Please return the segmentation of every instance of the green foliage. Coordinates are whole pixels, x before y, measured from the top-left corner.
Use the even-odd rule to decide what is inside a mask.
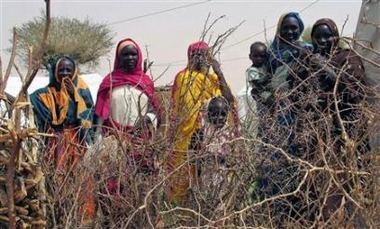
[[[51,20],[51,26],[49,33],[47,44],[43,59],[42,65],[46,66],[49,58],[57,54],[64,54],[72,56],[81,65],[96,66],[99,62],[99,58],[109,52],[113,44],[112,40],[113,34],[106,24],[94,23],[87,19],[83,21],[74,18],[54,17]],[[18,36],[18,49],[17,54],[27,66],[28,64],[29,47],[33,47],[33,57],[35,58],[37,49],[40,45],[45,27],[45,18],[41,16],[23,24],[20,27],[16,28]]]

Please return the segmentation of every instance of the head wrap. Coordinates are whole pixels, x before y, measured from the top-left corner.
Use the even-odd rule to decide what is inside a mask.
[[[189,45],[187,54],[188,58],[189,62],[190,61],[192,53],[197,50],[209,50],[210,47],[209,46],[206,42],[202,41],[198,41],[198,42],[193,43]]]
[[[116,49],[116,53],[114,65],[114,70],[104,78],[99,88],[97,96],[97,100],[95,108],[95,113],[104,120],[108,119],[110,115],[110,98],[111,88],[114,88],[126,85],[130,85],[135,87],[147,95],[151,102],[157,113],[158,119],[160,122],[161,110],[158,98],[156,96],[155,91],[154,84],[152,80],[148,75],[144,73],[142,66],[142,59],[143,59],[141,50],[137,43],[131,39],[127,38],[119,42]],[[119,50],[120,50],[127,45],[132,45],[136,46],[138,57],[137,63],[135,69],[131,72],[127,72],[120,67],[119,58]]]
[[[297,40],[299,39],[301,35],[304,30],[304,24],[299,14],[299,13],[294,12],[290,12],[284,14],[280,17],[277,25],[277,29],[275,37],[271,45],[271,48],[274,49],[278,49],[278,48],[280,41],[279,39],[280,37],[281,28],[284,20],[287,18],[292,17],[296,19],[298,21],[300,30],[298,37],[295,39]]]
[[[334,45],[335,47],[338,43],[339,33],[339,31],[336,24],[332,19],[327,18],[324,18],[317,20],[314,24],[311,31],[311,36],[312,38],[316,28],[317,27],[321,25],[325,25],[329,28],[333,35],[335,39],[334,40]]]
[[[41,91],[37,91],[31,95],[31,99],[37,113],[45,120],[49,120],[51,124],[56,126],[62,124],[66,119],[70,109],[76,109],[75,113],[77,117],[81,122],[82,127],[89,128],[92,124],[92,108],[93,104],[90,92],[82,79],[78,76],[78,72],[75,61],[71,57],[63,55],[58,55],[50,60],[48,68],[49,76],[49,85]],[[74,73],[69,77],[61,78],[58,74],[59,70],[58,67],[62,60],[65,59],[71,61],[74,66]],[[73,95],[71,97],[65,84],[71,84],[74,89]],[[40,103],[44,104],[48,111],[41,108]],[[69,102],[73,99],[75,103]],[[74,106],[71,104],[77,104]]]
[[[59,77],[58,72],[59,71],[58,67],[61,61],[65,59],[71,61],[73,64],[74,70],[73,74],[67,78],[75,84],[73,85],[77,85],[78,68],[77,68],[75,60],[69,56],[65,55],[56,55],[49,60],[48,64],[49,82],[49,86],[52,86],[60,90],[62,81],[62,77]]]
[[[119,56],[121,51],[122,51],[123,48],[129,45],[133,46],[133,47],[137,48],[135,43],[130,40],[124,40],[123,42],[119,43],[117,50],[117,56]]]

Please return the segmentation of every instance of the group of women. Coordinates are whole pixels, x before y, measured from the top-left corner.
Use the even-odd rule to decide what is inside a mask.
[[[301,191],[289,197],[277,199],[273,208],[279,208],[278,214],[290,215],[295,218],[302,216],[312,222],[317,219],[330,220],[353,205],[351,197],[353,191],[358,180],[364,179],[354,175],[347,170],[369,170],[368,165],[363,158],[365,154],[370,151],[368,131],[367,98],[370,91],[369,87],[364,83],[365,71],[360,57],[349,47],[350,43],[340,38],[337,26],[333,20],[326,18],[317,20],[313,25],[311,31],[312,44],[299,40],[305,26],[298,14],[291,12],[283,15],[279,21],[275,38],[269,48],[267,61],[265,67],[271,82],[271,92],[275,102],[267,104],[266,114],[259,117],[265,121],[259,135],[265,143],[269,143],[276,148],[261,149],[262,156],[268,158],[268,152],[271,160],[259,169],[259,194],[265,197]],[[310,172],[313,166],[327,169],[318,171]],[[346,216],[347,218],[355,211],[351,210]],[[303,160],[306,164],[293,159]],[[342,172],[336,173],[330,170]]]
[[[360,59],[352,50],[340,48],[339,32],[335,23],[327,18],[318,20],[312,27],[312,45],[299,40],[305,26],[297,13],[287,13],[280,18],[275,38],[269,48],[264,65],[270,79],[274,101],[260,118],[273,117],[263,122],[271,122],[272,130],[263,128],[261,137],[285,153],[305,159],[312,157],[319,157],[318,151],[331,151],[328,157],[335,161],[333,169],[342,169],[345,165],[341,159],[341,154],[351,149],[353,153],[369,151],[365,139],[358,144],[350,144],[359,136],[363,136],[366,128],[363,122],[362,102],[365,96],[364,69]],[[152,79],[144,71],[142,67],[143,58],[140,48],[136,42],[129,38],[118,42],[113,71],[104,78],[99,88],[95,105],[88,89],[78,74],[78,69],[74,60],[67,56],[61,56],[50,62],[50,84],[32,93],[30,97],[35,112],[37,125],[40,131],[54,134],[54,138],[48,138],[46,143],[52,154],[47,157],[54,162],[58,173],[66,175],[72,170],[86,151],[85,148],[93,143],[100,136],[116,135],[136,145],[143,145],[152,139],[163,118],[162,107],[157,97]],[[175,78],[172,90],[168,155],[165,170],[172,178],[167,186],[166,195],[168,201],[177,204],[181,203],[194,182],[197,172],[196,163],[189,162],[189,152],[199,150],[204,137],[202,130],[203,108],[213,98],[222,98],[228,108],[223,111],[235,128],[229,130],[237,133],[238,125],[235,100],[217,61],[213,58],[212,47],[201,40],[188,46],[188,64]],[[273,184],[275,180],[272,175],[278,173],[272,166],[268,175],[267,167],[260,178],[259,187],[264,196],[276,194],[285,189],[284,184]],[[339,207],[349,184],[343,186],[331,185],[327,191],[332,195],[325,201],[327,208],[323,209],[325,218]],[[156,169],[152,156],[134,150],[130,152],[135,160],[135,164],[143,173],[149,174]],[[95,205],[90,201],[86,201],[82,210],[91,218],[95,217]],[[107,181],[107,186],[111,188],[119,181],[111,176]],[[281,156],[276,150],[273,157],[280,161]],[[332,139],[332,145],[322,145],[328,139]],[[323,166],[320,159],[316,165]],[[348,178],[345,174],[337,176]]]

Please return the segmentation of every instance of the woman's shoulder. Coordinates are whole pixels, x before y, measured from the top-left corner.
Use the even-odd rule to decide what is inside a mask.
[[[83,78],[84,77],[78,76],[78,83],[77,85],[78,89],[88,89],[88,86],[86,82]]]
[[[343,48],[345,49],[338,49],[334,54],[333,58],[335,61],[335,62],[344,64],[345,63],[350,62],[348,63],[353,64],[362,65],[362,61],[359,55],[353,50],[348,48]]]
[[[48,92],[48,86],[47,86],[37,89],[30,94],[30,97],[34,97],[39,95],[42,94],[47,94]]]
[[[335,56],[341,56],[354,57],[356,57],[354,58],[359,57],[355,51],[349,48],[338,48],[334,53]]]
[[[35,105],[35,104],[40,103],[49,96],[50,93],[48,89],[48,86],[44,87],[43,87],[36,90],[29,95],[31,103]]]
[[[304,41],[300,41],[299,44],[300,46],[306,48],[310,50],[313,50],[313,45],[311,43]]]

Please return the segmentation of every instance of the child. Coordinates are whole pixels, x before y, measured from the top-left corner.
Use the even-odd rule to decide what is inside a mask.
[[[266,72],[264,64],[267,59],[267,48],[265,44],[261,42],[254,42],[250,47],[250,52],[249,57],[253,64],[246,70],[247,80],[251,88],[252,88],[251,93],[252,97],[260,104],[263,104],[269,106],[273,103],[273,94],[271,90],[270,83],[270,78],[268,73]],[[258,109],[260,109],[260,105],[258,105]]]
[[[228,143],[233,137],[234,131],[230,127],[227,122],[229,107],[227,101],[222,97],[214,97],[210,99],[206,105],[206,111],[203,118],[203,148],[207,154],[208,154],[216,160],[215,162],[224,163],[227,155],[231,149]]]
[[[208,102],[204,108],[202,128],[203,137],[202,145],[200,151],[198,163],[199,180],[199,190],[202,196],[209,201],[213,202],[215,208],[221,207],[221,200],[228,185],[227,172],[226,168],[228,163],[228,157],[232,152],[232,143],[235,133],[232,127],[228,123],[228,115],[229,107],[227,101],[222,97],[214,97],[208,101]]]

